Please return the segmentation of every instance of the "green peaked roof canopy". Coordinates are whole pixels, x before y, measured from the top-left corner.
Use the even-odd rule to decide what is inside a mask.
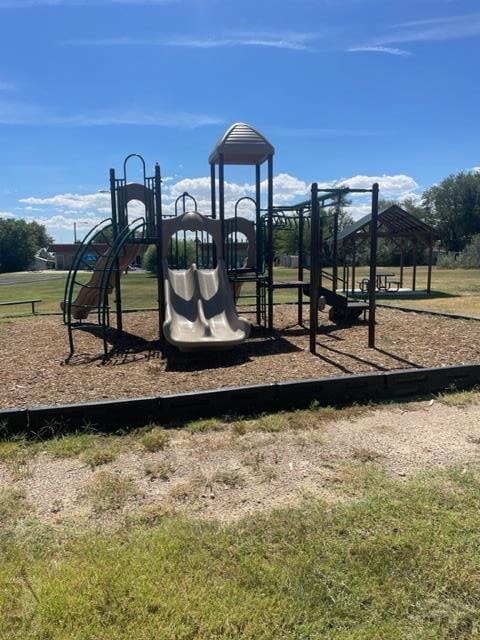
[[[237,165],[251,165],[262,164],[269,156],[274,154],[275,150],[273,146],[263,135],[250,125],[243,123],[235,123],[228,129],[219,141],[210,155],[209,160],[209,164],[219,164],[222,153],[224,164]]]
[[[426,240],[435,240],[439,238],[437,231],[432,227],[410,213],[398,205],[392,205],[378,214],[378,224],[390,237],[397,237]],[[339,244],[351,239],[356,235],[366,231],[371,221],[371,214],[368,214],[339,232],[338,239]]]

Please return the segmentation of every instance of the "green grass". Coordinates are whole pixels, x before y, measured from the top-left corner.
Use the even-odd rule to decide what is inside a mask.
[[[147,451],[152,452],[163,450],[168,444],[170,436],[167,431],[158,426],[154,426],[151,428],[147,427],[148,429],[140,438],[140,442]]]
[[[480,283],[479,270],[451,269],[440,269],[434,268],[432,284],[434,295],[430,298],[407,298],[387,303],[416,308],[425,308],[440,311],[455,312],[467,315],[480,315]],[[21,277],[33,281],[15,285],[0,285],[0,301],[40,298],[43,302],[38,305],[38,312],[60,312],[59,304],[63,297],[66,276],[49,281],[39,280],[44,274],[29,273]],[[154,307],[156,303],[156,278],[148,274],[134,272],[122,277],[122,295],[124,308]],[[274,270],[275,281],[297,280],[297,270],[279,267]],[[293,290],[276,290],[274,298],[276,302],[291,302],[297,300],[297,292]],[[31,309],[27,306],[0,308],[0,317],[13,314],[29,315]],[[427,268],[422,266],[417,268],[417,289],[426,289]],[[359,267],[356,271],[356,281],[368,274],[368,267]],[[410,286],[412,274],[412,270],[409,266],[405,271],[405,286]],[[245,284],[241,294],[254,294],[254,286]],[[383,267],[379,269],[392,271],[399,275],[399,267]],[[82,273],[78,277],[83,281],[87,281],[90,274]],[[241,299],[240,304],[252,304],[253,299],[245,300]]]
[[[470,390],[456,391],[442,393],[438,395],[438,400],[443,404],[454,407],[462,407],[474,404],[480,404],[480,399],[479,388],[475,388]]]
[[[35,281],[36,274],[32,273],[22,277],[33,281],[12,285],[0,285],[0,302],[15,300],[39,299],[43,301],[36,306],[37,312],[61,312],[60,303],[63,299],[66,277],[64,273],[62,277],[49,280],[41,280],[42,274],[38,274],[38,280]],[[157,283],[156,278],[148,274],[134,272],[122,277],[122,296],[124,308],[145,307],[155,307],[158,295],[156,291]],[[23,306],[0,307],[0,316],[14,315],[30,315],[30,308],[27,304]],[[89,278],[89,273],[80,273],[78,279],[82,282],[87,282]]]
[[[356,480],[364,488],[364,499],[328,506],[321,502],[310,502],[302,507],[253,516],[227,527],[152,514],[117,532],[62,533],[37,545],[23,534],[18,512],[9,501],[8,520],[0,520],[0,601],[1,637],[10,640],[59,640],[122,639],[235,640],[277,640],[466,639],[480,636],[480,554],[480,470],[476,468],[418,476],[409,482],[391,481],[367,465],[358,468]]]

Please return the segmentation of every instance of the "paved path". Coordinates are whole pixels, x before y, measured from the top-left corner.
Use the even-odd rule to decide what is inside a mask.
[[[35,272],[18,273],[0,274],[0,286],[7,285],[15,285],[62,279],[65,277],[65,272],[59,272],[55,271],[53,274],[40,273],[36,274]]]

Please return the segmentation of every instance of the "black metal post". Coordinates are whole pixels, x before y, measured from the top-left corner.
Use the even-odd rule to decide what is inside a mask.
[[[368,344],[369,348],[375,348],[376,308],[376,279],[378,228],[378,210],[379,186],[376,182],[372,187],[372,208],[370,230],[370,263],[369,286],[369,321]]]
[[[299,235],[298,242],[298,280],[303,283],[304,273],[304,216],[303,209],[299,209],[298,216],[299,216],[298,231]],[[298,287],[298,310],[297,314],[298,318],[298,325],[302,327],[303,321],[303,287]]]
[[[256,317],[257,325],[261,325],[261,284],[259,281],[260,270],[263,274],[262,256],[263,244],[261,225],[261,167],[258,163],[255,167],[255,201],[256,205],[255,209],[256,223],[256,263],[255,267],[256,281]]]
[[[219,214],[221,225],[221,237],[222,243],[221,252],[225,259],[225,212],[224,189],[224,157],[222,153],[219,156]]]
[[[318,183],[313,183],[311,187],[311,220],[310,265],[310,345],[310,353],[316,354],[316,339],[318,328],[318,307],[319,287],[320,265],[319,261],[320,257],[319,242],[320,228],[318,198]]]
[[[355,294],[355,289],[356,267],[356,252],[357,246],[354,238],[353,242],[352,251],[352,283],[351,287],[352,295],[353,297]]]
[[[339,197],[335,206],[334,212],[333,235],[333,240],[332,259],[333,263],[332,274],[332,282],[333,292],[336,293],[338,284],[338,238],[339,224],[340,202],[340,197]]]
[[[210,167],[211,189],[211,216],[214,220],[216,217],[216,173],[215,164],[211,162]]]
[[[268,327],[271,331],[273,328],[273,263],[274,258],[273,251],[273,155],[268,155],[268,173],[267,177],[268,193],[267,199],[268,215],[268,248],[267,252],[268,258]]]
[[[157,280],[158,305],[159,337],[160,341],[163,336],[164,302],[163,269],[163,244],[162,221],[162,208],[161,185],[161,172],[158,162],[155,166],[155,178],[154,182],[155,188],[155,220],[156,254]]]
[[[122,307],[121,291],[120,272],[120,265],[118,257],[115,260],[115,301],[117,332],[122,335],[123,330]],[[116,199],[116,182],[114,169],[110,169],[110,186],[111,194],[112,220],[113,246],[115,246],[119,231],[118,226],[118,215]],[[121,204],[126,207],[126,202]],[[99,298],[101,294],[99,290]]]

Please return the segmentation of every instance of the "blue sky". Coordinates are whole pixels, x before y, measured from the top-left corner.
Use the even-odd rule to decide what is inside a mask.
[[[43,221],[57,240],[71,240],[74,219],[82,232],[108,212],[108,195],[97,193],[108,186],[108,168],[120,166],[126,153],[141,152],[151,168],[159,160],[165,177],[166,206],[187,187],[208,208],[208,155],[220,135],[234,121],[245,121],[259,128],[275,146],[275,196],[277,203],[303,197],[311,180],[332,184],[341,181],[361,187],[379,177],[383,196],[396,197],[417,193],[450,173],[480,165],[479,102],[480,4],[475,0],[211,0],[0,0],[0,214]],[[227,199],[249,192],[253,175],[232,169],[228,173]],[[360,215],[367,205],[358,200],[354,213]]]

